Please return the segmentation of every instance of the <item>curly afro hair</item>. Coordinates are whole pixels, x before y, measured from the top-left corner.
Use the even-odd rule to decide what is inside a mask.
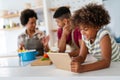
[[[26,9],[21,12],[20,20],[22,25],[24,26],[28,23],[29,19],[30,18],[31,18],[35,17],[37,20],[37,15],[35,11],[31,9]]]
[[[79,25],[85,25],[91,27],[89,26],[96,27],[102,27],[108,24],[109,22],[110,24],[110,17],[107,10],[104,10],[106,9],[102,6],[104,5],[100,5],[93,3],[91,3],[87,5],[76,11],[72,17],[72,22],[73,24],[78,26]]]

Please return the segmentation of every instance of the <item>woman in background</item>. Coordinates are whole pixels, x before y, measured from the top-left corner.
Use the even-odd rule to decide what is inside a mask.
[[[33,11],[35,10],[30,9],[26,9],[21,12],[20,20],[22,25],[26,27],[26,31],[25,29],[24,33],[20,34],[18,37],[18,49],[20,50],[25,49],[26,50],[37,49],[35,50],[39,52],[40,53],[36,56],[43,55],[45,49],[45,51],[48,51],[49,49],[48,43],[49,39],[49,36],[45,36],[44,33],[36,29],[36,24],[37,16],[36,12]]]

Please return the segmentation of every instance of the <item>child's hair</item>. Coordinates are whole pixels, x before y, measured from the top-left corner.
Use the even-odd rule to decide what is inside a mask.
[[[61,19],[61,20],[65,18],[68,19],[71,17],[71,13],[68,7],[66,7],[62,6],[64,7],[59,7],[55,12],[53,16],[53,18]]]
[[[29,19],[30,18],[31,18],[35,17],[37,20],[37,15],[35,11],[31,9],[26,9],[21,12],[20,20],[22,25],[24,26],[28,23]]]
[[[104,7],[102,6],[104,5],[100,5],[93,3],[91,3],[83,7],[75,12],[72,18],[72,23],[75,25],[85,25],[85,27],[89,26],[90,28],[90,26],[95,27],[102,27],[106,25],[110,22],[110,17],[108,13],[108,11],[106,11]]]

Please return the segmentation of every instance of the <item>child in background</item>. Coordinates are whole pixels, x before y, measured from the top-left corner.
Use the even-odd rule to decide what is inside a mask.
[[[67,44],[71,46],[72,50],[73,51],[69,53],[71,57],[72,56],[77,56],[79,53],[81,38],[81,34],[79,29],[78,28],[72,29],[71,21],[70,20],[71,16],[71,12],[70,12],[69,8],[63,6],[63,7],[58,8],[55,12],[53,16],[53,17],[56,21],[58,26],[59,26],[59,28],[57,32],[58,40],[58,44],[59,52],[65,52]]]
[[[36,25],[37,15],[35,11],[31,9],[26,9],[21,12],[20,20],[22,25],[26,27],[26,30],[18,36],[18,49],[21,50],[23,49],[28,50],[34,49],[38,51],[40,53],[36,56],[40,56],[41,54],[41,57],[44,53],[45,50],[46,52],[49,51],[48,40],[49,42],[49,36],[45,36],[43,32],[36,29]]]
[[[110,67],[111,60],[112,61],[120,61],[120,46],[116,43],[114,39],[111,35],[109,31],[106,29],[105,25],[107,25],[110,21],[110,17],[108,13],[103,6],[104,5],[99,5],[94,3],[90,3],[92,4],[89,4],[84,7],[83,7],[75,12],[73,18],[72,16],[72,21],[78,24],[81,31],[82,36],[82,40],[80,52],[78,57],[74,57],[72,60],[71,65],[71,71],[74,72],[79,73],[89,71],[97,70]],[[98,61],[93,63],[85,64],[84,65],[82,64],[85,60],[88,53],[91,54],[98,59]]]

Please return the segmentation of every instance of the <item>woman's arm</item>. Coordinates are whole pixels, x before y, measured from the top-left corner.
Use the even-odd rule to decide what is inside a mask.
[[[18,35],[17,43],[18,47],[18,51],[22,50],[26,50],[25,49],[23,42],[23,39],[21,35],[19,37]]]
[[[90,71],[97,70],[105,68],[108,68],[110,66],[111,58],[111,51],[112,53],[111,46],[111,41],[109,36],[107,35],[103,37],[100,42],[100,46],[102,53],[101,51],[102,59],[101,60],[94,63],[82,65],[78,62],[74,63],[72,63],[72,67],[73,67],[72,71],[75,72],[79,73],[80,72],[85,72]]]
[[[48,43],[49,41],[49,36],[44,36],[46,37],[42,38],[42,42],[44,47],[45,52],[48,52],[50,50],[49,47]]]

